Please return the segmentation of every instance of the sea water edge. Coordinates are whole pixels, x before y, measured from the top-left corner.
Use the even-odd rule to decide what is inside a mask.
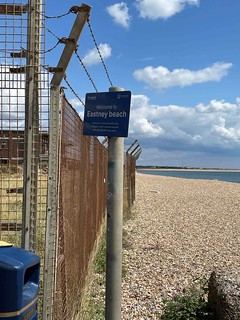
[[[226,170],[222,169],[175,169],[145,168],[138,168],[137,171],[139,173],[155,175],[159,175],[179,178],[190,179],[198,179],[213,180],[230,182],[235,183],[240,183],[240,170],[234,169],[230,169]]]

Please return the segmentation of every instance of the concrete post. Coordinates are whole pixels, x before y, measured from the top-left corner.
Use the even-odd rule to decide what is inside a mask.
[[[44,284],[43,304],[42,319],[47,320],[52,320],[54,313],[54,302],[53,304],[55,282],[54,282],[56,263],[56,251],[57,246],[56,241],[56,230],[58,206],[59,196],[58,197],[59,187],[59,170],[58,166],[59,162],[59,133],[61,129],[59,114],[61,107],[62,98],[60,85],[72,56],[76,47],[82,31],[90,13],[91,7],[83,4],[80,8],[68,38],[75,40],[71,43],[67,43],[64,48],[57,67],[62,72],[56,72],[51,81],[50,110],[49,155],[48,186],[47,205],[46,243],[45,252]]]
[[[41,12],[42,0],[29,0],[28,3],[31,9],[28,14],[27,41],[26,72],[25,106],[25,113],[26,117],[25,121],[24,148],[24,173],[23,182],[24,190],[23,195],[22,218],[22,247],[28,250],[35,251],[36,237],[36,232],[38,187],[38,175],[40,144],[39,121],[39,88],[41,80],[40,77],[40,57],[41,21],[42,21]]]

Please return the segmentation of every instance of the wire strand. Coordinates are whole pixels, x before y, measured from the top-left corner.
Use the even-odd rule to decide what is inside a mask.
[[[96,41],[96,39],[93,32],[90,22],[90,19],[87,20],[87,21],[90,32],[94,43],[99,55],[105,71],[108,79],[111,86],[112,88],[113,86],[113,84],[110,78],[106,65],[100,51]]]
[[[77,50],[76,48],[75,53],[76,55],[83,68],[87,75],[94,88],[97,93],[98,91],[98,90],[91,77],[87,69],[79,55]]]
[[[81,98],[80,98],[76,92],[70,84],[68,80],[67,79],[66,73],[64,76],[64,80],[68,86],[69,88],[75,96],[85,108],[85,105]]]
[[[42,25],[51,35],[53,35],[58,41],[60,39],[54,32],[47,27],[46,26],[43,22]]]
[[[41,50],[36,53],[38,53],[45,54],[50,52],[54,50],[60,43],[60,41],[58,41],[54,46],[49,49],[48,49],[44,51]]]
[[[67,12],[59,15],[53,16],[49,16],[45,14],[44,14],[40,11],[31,6],[31,9],[35,11],[42,16],[47,19],[58,19],[66,16],[70,14],[71,13],[73,12],[70,10]]]

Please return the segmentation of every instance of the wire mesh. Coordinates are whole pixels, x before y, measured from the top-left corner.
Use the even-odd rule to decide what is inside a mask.
[[[136,162],[135,158],[130,155],[132,154],[127,153],[125,154],[124,167],[124,214],[127,218],[131,213],[131,208],[134,203],[135,199],[135,180]]]
[[[96,137],[86,137],[82,135],[82,121],[77,113],[65,99],[62,104],[61,156],[60,165],[60,192],[58,234],[57,244],[56,285],[54,308],[54,319],[71,319],[78,311],[79,303],[88,269],[88,263],[99,229],[102,224],[105,215],[106,205],[107,157],[107,151],[101,144]]]
[[[12,0],[0,5],[0,239],[9,242],[20,247],[22,243],[23,227],[23,209],[24,177],[25,155],[27,146],[26,141],[26,132],[25,127],[27,114],[26,111],[26,98],[28,87],[26,76],[26,68],[30,68],[30,65],[27,66],[28,44],[28,34],[30,33],[29,14],[34,7],[34,3],[40,4],[40,8],[43,13],[45,7],[44,2],[29,1],[28,3],[19,1]],[[34,200],[37,212],[36,216],[34,242],[31,246],[40,257],[42,267],[44,261],[45,233],[47,181],[48,146],[49,140],[48,134],[49,122],[49,75],[44,66],[44,55],[39,52],[39,60],[38,71],[34,76],[38,79],[37,92],[38,113],[36,116],[35,126],[37,134],[35,138],[35,145],[30,146],[37,150],[39,159],[36,171],[37,186],[36,197]],[[39,37],[36,39],[37,47],[44,50],[45,46],[45,37],[42,28],[38,29]],[[34,191],[30,189],[30,194]]]
[[[106,209],[107,167],[107,150],[96,137],[83,137],[82,132],[82,122],[74,108],[64,98],[61,102],[62,110],[62,119],[59,151],[50,139],[56,133],[54,142],[58,143],[58,136],[57,132],[59,123],[58,104],[56,108],[56,118],[52,119],[52,127],[54,134],[50,130],[49,74],[45,62],[45,36],[44,31],[45,5],[43,0],[29,0],[27,4],[18,0],[6,0],[4,4],[0,4],[0,240],[5,240],[19,246],[26,242],[26,211],[33,211],[28,222],[34,233],[29,238],[29,248],[41,256],[41,266],[39,312],[41,318],[43,286],[47,293],[47,319],[69,319],[78,312],[79,304],[87,273],[89,260],[100,228],[103,222]],[[54,166],[52,171],[58,189],[53,200],[56,207],[57,224],[48,225],[52,242],[46,243],[46,235],[47,223],[52,224],[45,218],[49,203],[50,166]],[[127,197],[126,207],[131,205],[134,198],[133,191],[134,181],[129,182],[129,177],[134,178],[135,162],[127,157],[125,167],[126,173],[125,177]],[[31,80],[31,71],[34,78],[35,101],[38,107],[32,115],[29,106],[29,88]],[[38,27],[31,50],[29,52],[29,35],[33,27],[29,13],[33,13]],[[48,280],[52,284],[43,283],[43,268],[45,257],[46,244],[52,249],[45,264],[44,269],[48,276]],[[49,153],[56,153],[56,160],[60,149],[60,162],[49,163]],[[29,176],[32,181],[30,187],[25,187]],[[38,56],[37,60],[32,60],[28,58],[33,54]],[[29,207],[25,206],[29,200]]]
[[[24,99],[25,89],[25,78],[23,74],[19,73],[12,73],[16,64],[19,71],[24,66],[21,59],[14,57],[14,53],[19,52],[19,49],[26,47],[26,35],[27,18],[26,14],[22,15],[13,15],[6,12],[15,11],[14,2],[8,3],[7,1],[5,5],[1,4],[0,25],[0,119],[0,158],[1,192],[0,196],[1,200],[0,205],[0,236],[2,240],[9,241],[19,245],[21,244],[22,208],[23,180],[23,168],[22,168],[24,152],[24,115],[25,103]],[[19,11],[23,4],[18,4]]]

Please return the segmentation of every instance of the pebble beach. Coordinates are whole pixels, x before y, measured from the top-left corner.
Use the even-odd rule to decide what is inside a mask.
[[[124,223],[124,229],[127,236],[123,252],[123,262],[126,269],[126,275],[123,279],[122,292],[122,319],[159,319],[158,315],[161,311],[163,306],[162,299],[171,296],[183,288],[191,286],[197,279],[210,276],[211,272],[216,269],[227,270],[239,270],[240,264],[240,184],[218,181],[184,179],[136,173],[136,198],[132,218]]]

